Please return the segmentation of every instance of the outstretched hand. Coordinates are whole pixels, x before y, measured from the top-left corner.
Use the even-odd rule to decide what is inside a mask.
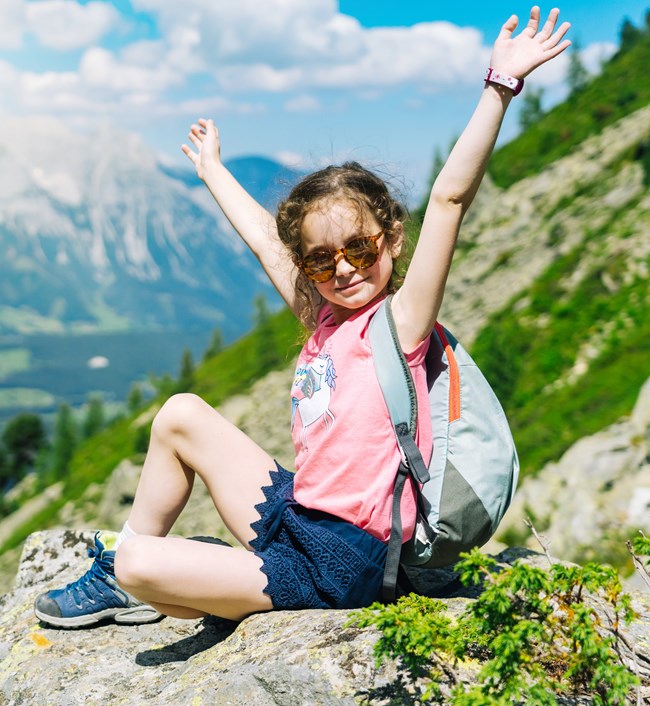
[[[490,66],[499,71],[518,78],[523,78],[539,66],[560,54],[572,43],[568,40],[562,40],[570,27],[569,22],[564,22],[555,30],[560,9],[555,8],[550,11],[548,18],[540,30],[540,9],[537,5],[531,9],[529,23],[517,36],[513,37],[513,33],[518,26],[518,19],[516,15],[512,15],[503,26],[493,48]]]
[[[212,119],[208,119],[200,118],[197,123],[192,125],[188,137],[197,150],[195,153],[188,145],[184,144],[181,147],[182,150],[193,163],[197,174],[200,179],[205,180],[206,175],[210,167],[220,163],[220,144],[218,131]]]

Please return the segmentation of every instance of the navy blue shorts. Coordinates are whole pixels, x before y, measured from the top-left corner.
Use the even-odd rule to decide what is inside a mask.
[[[263,488],[266,501],[256,506],[261,518],[250,525],[257,535],[251,543],[255,553],[263,560],[262,570],[267,577],[267,586],[264,590],[270,597],[275,609],[335,608],[356,608],[366,606],[380,599],[387,545],[363,530],[333,515],[301,507],[293,500],[293,474],[279,466],[271,472],[272,485]]]

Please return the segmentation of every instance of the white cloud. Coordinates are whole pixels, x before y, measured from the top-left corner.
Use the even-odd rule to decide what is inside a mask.
[[[22,46],[25,35],[33,35],[42,46],[57,50],[69,50],[87,47],[98,41],[106,34],[120,25],[121,16],[112,4],[105,2],[92,1],[82,5],[74,0],[37,0],[30,2],[23,0],[2,0],[0,7],[0,48],[9,49],[17,49]]]
[[[89,86],[111,91],[120,94],[135,92],[159,93],[173,86],[181,85],[184,81],[184,77],[181,72],[164,63],[149,65],[144,65],[123,61],[107,50],[99,47],[95,47],[85,52],[80,63],[80,74],[85,83]]]
[[[463,80],[472,81],[488,59],[490,50],[484,46],[480,32],[445,22],[429,22],[406,27],[363,28],[356,19],[338,12],[338,4],[332,0],[267,0],[261,12],[258,0],[240,0],[236,3],[216,3],[212,0],[187,0],[181,4],[160,0],[132,0],[136,9],[157,12],[160,26],[169,38],[173,33],[188,32],[193,38],[192,47],[186,47],[186,55],[191,54],[199,65],[213,68],[215,78],[225,90],[256,90],[276,92],[314,88],[360,88],[392,86],[407,83],[438,87]]]
[[[183,101],[180,103],[169,104],[169,112],[172,114],[184,114],[194,119],[201,117],[217,116],[225,114],[238,114],[242,115],[256,113],[261,113],[266,110],[266,106],[261,103],[245,102],[237,102],[221,97],[209,97]]]
[[[236,100],[232,97],[247,91],[287,93],[284,109],[291,112],[319,111],[322,105],[314,93],[320,89],[351,91],[357,98],[377,98],[393,87],[410,87],[421,93],[435,93],[451,85],[479,84],[490,54],[480,31],[443,22],[427,22],[408,27],[362,27],[355,18],[339,13],[337,0],[266,0],[262,6],[258,0],[217,1],[213,0],[131,0],[134,10],[153,13],[160,36],[154,40],[138,40],[112,51],[100,45],[103,36],[126,23],[112,4],[93,0],[83,5],[75,0],[0,0],[0,47],[18,46],[22,37],[31,32],[41,44],[55,51],[84,48],[78,67],[65,71],[25,71],[0,65],[0,102],[27,110],[79,112],[91,116],[119,116],[122,111],[150,115],[186,114],[190,116],[261,112],[266,109],[259,100]],[[564,55],[531,76],[532,83],[552,87],[564,83],[568,56]],[[598,65],[598,56],[608,56],[615,49],[609,44],[589,45],[582,53],[588,70]],[[203,96],[190,101],[173,96],[178,88]],[[192,88],[194,79],[200,79],[200,88]]]
[[[532,85],[545,88],[559,87],[565,83],[570,59],[570,48],[552,61],[543,65],[536,70],[527,81]],[[584,49],[580,51],[580,57],[585,67],[590,74],[595,75],[599,73],[603,64],[616,52],[617,48],[615,44],[607,42],[598,42],[591,44]]]
[[[321,109],[321,102],[314,96],[306,94],[301,94],[290,99],[284,104],[285,110],[292,112],[313,112]]]
[[[29,30],[34,34],[42,45],[53,49],[64,50],[76,49],[89,46],[96,42],[103,36],[118,25],[121,16],[113,6],[105,2],[90,2],[82,6],[74,0],[46,0],[27,3],[26,14]]]
[[[591,75],[600,73],[602,65],[616,53],[617,47],[614,43],[608,42],[597,42],[590,45],[581,52],[581,57],[585,67]]]
[[[0,49],[19,49],[22,45],[22,41],[25,24],[25,9],[24,0],[3,0],[0,9]]]
[[[279,151],[275,153],[274,158],[279,162],[289,168],[298,170],[303,168],[305,164],[304,156],[298,153],[287,151]]]

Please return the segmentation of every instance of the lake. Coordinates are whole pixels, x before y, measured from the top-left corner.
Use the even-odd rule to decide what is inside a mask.
[[[63,400],[76,407],[87,401],[89,394],[98,392],[107,403],[124,401],[135,381],[145,381],[151,374],[161,376],[166,373],[178,378],[181,357],[185,348],[190,349],[197,363],[210,342],[212,332],[177,332],[131,332],[73,335],[20,335],[0,336],[0,426],[10,418],[23,411],[32,411],[46,416],[54,412]]]

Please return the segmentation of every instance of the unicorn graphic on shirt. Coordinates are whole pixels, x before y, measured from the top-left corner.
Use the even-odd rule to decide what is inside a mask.
[[[329,354],[322,354],[310,363],[297,369],[292,389],[292,414],[291,427],[294,428],[296,415],[299,415],[302,423],[302,429],[300,435],[300,442],[303,448],[307,449],[306,435],[308,427],[322,419],[326,429],[330,428],[336,419],[329,408],[331,393],[336,387],[336,374],[333,362]]]

